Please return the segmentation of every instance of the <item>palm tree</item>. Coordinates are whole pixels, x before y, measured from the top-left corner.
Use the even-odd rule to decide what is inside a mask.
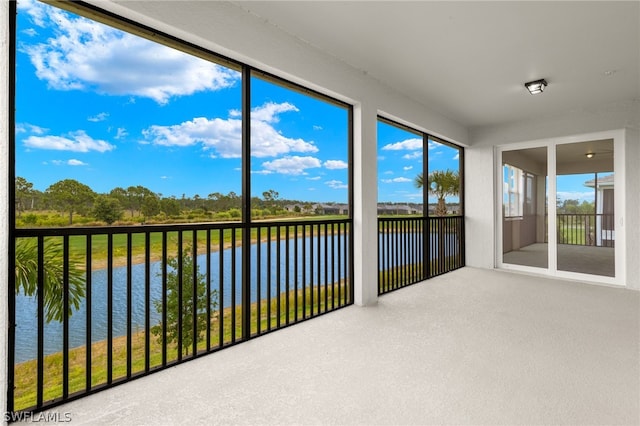
[[[444,216],[447,214],[447,210],[445,200],[446,196],[456,196],[459,194],[460,186],[460,178],[458,172],[447,169],[446,171],[438,170],[431,172],[428,176],[428,188],[429,194],[436,196],[438,201],[436,206],[435,213],[438,216]],[[416,177],[414,183],[417,188],[422,188],[424,183],[423,180],[423,174],[419,173]]]
[[[60,240],[45,240],[43,258],[44,302],[45,321],[48,323],[55,320],[61,322],[64,317],[64,264],[63,260],[64,252]],[[23,292],[26,296],[36,296],[38,291],[38,246],[36,238],[21,238],[16,240],[15,251],[15,293]],[[78,309],[82,300],[85,296],[84,282],[85,282],[84,272],[78,267],[78,263],[70,259],[68,271],[68,283],[69,305],[68,316],[72,315],[73,311]]]

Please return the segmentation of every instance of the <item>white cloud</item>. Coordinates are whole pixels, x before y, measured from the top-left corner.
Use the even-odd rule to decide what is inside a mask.
[[[293,111],[297,112],[299,111],[297,107],[287,102],[282,103],[278,104],[271,102],[267,102],[261,106],[253,108],[251,111],[251,116],[252,122],[255,120],[263,122],[272,123],[277,123],[279,119],[278,115],[283,112]]]
[[[160,104],[166,104],[171,97],[187,95],[206,90],[216,90],[232,86],[241,78],[239,73],[187,54],[147,40],[34,1],[19,1],[20,12],[26,12],[36,26],[50,28],[54,33],[45,43],[24,45],[23,49],[29,56],[39,79],[46,81],[50,87],[59,90],[89,90],[104,94],[151,98]]]
[[[214,149],[221,158],[241,158],[242,123],[241,119],[231,118],[226,119],[216,118],[197,117],[189,121],[169,126],[154,125],[143,131],[145,138],[153,144],[165,146],[191,146],[199,143],[203,145],[205,149]],[[296,107],[288,103],[280,104],[268,103],[262,106],[254,108],[252,113],[251,128],[251,156],[256,157],[273,157],[294,152],[313,153],[318,152],[318,148],[310,141],[285,137],[270,124],[278,121],[277,114],[289,111],[298,111]],[[234,116],[233,110],[229,115]]]
[[[312,168],[317,168],[322,166],[320,160],[314,157],[307,156],[303,157],[297,156],[288,156],[271,161],[265,162],[261,165],[267,170],[282,174],[297,175],[306,174],[305,170]]]
[[[116,147],[103,140],[96,140],[87,135],[85,131],[80,130],[71,133],[67,136],[30,136],[24,140],[24,145],[31,148],[54,150],[78,152],[89,152],[91,151],[104,152],[113,150]]]
[[[324,129],[323,128],[323,127],[318,125],[313,125],[313,130],[319,131]]]
[[[316,176],[312,177],[308,177],[305,179],[313,181],[320,180],[321,178],[321,176]]]
[[[408,178],[404,177],[396,177],[398,178],[388,179],[382,179],[381,181],[384,183],[400,183],[411,182],[412,180]]]
[[[16,124],[15,132],[18,133],[30,133],[40,135],[47,133],[49,129],[26,123],[19,123],[21,124]]]
[[[442,144],[441,143],[430,140],[428,142],[428,149],[430,150],[435,149],[438,147],[442,146]]]
[[[459,152],[457,152],[452,159],[455,160],[459,160]]]
[[[115,138],[116,139],[121,139],[129,135],[125,128],[118,128],[117,131]]]
[[[349,187],[341,181],[337,180],[331,180],[325,182],[326,185],[333,189],[346,189]]]
[[[348,164],[345,162],[341,160],[328,160],[323,163],[325,168],[332,170],[339,169],[344,169],[348,168]]]
[[[58,166],[62,165],[77,166],[87,166],[88,164],[76,159],[71,159],[66,161],[58,160],[52,160],[51,163]],[[43,164],[47,164],[45,161]]]
[[[92,117],[88,117],[87,120],[93,122],[99,122],[103,121],[107,119],[110,113],[102,112]]]
[[[408,154],[403,155],[402,159],[406,159],[410,160],[422,158],[422,153],[420,150],[419,152],[415,152]]]
[[[390,171],[386,171],[382,174],[387,175],[393,175],[394,173],[395,172],[388,170]]]
[[[407,166],[403,167],[404,172],[405,171],[408,171],[414,168],[412,167],[414,166]]]
[[[28,36],[30,36],[32,37],[38,34],[38,33],[34,28],[30,28],[22,31],[22,33]]]
[[[403,141],[390,144],[388,144],[382,147],[382,150],[393,150],[391,151],[400,150],[415,150],[422,149],[423,143],[422,139],[416,138],[412,138]]]

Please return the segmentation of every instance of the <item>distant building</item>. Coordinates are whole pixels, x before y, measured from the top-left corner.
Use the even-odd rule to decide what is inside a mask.
[[[614,174],[609,175],[589,180],[584,183],[585,187],[596,188],[596,194],[595,201],[596,207],[596,221],[595,242],[597,246],[614,247],[615,236],[614,203]]]
[[[416,205],[396,204],[392,204],[378,203],[377,210],[379,215],[409,215],[422,214],[423,210],[421,206]]]
[[[313,207],[316,213],[322,215],[349,215],[349,206],[346,204],[315,204]]]

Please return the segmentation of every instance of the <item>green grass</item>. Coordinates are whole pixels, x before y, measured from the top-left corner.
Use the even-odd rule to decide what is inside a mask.
[[[311,305],[311,289],[307,288],[305,292],[306,305],[302,304],[303,296],[302,291],[291,291],[280,296],[280,326],[287,325],[287,314],[290,324],[295,322],[296,311],[299,321],[305,314],[306,318],[348,304],[348,290],[345,281],[333,285],[314,287],[314,301]],[[14,411],[24,410],[35,406],[37,394],[37,360],[31,360],[15,365]],[[233,311],[230,307],[223,311],[222,342],[220,338],[220,323],[218,318],[212,318],[210,347],[214,349],[240,341],[242,334],[242,311],[239,305],[235,311],[235,331],[231,326]],[[44,357],[44,394],[43,401],[47,402],[62,397],[62,380],[63,358],[62,353],[55,353]],[[86,391],[86,346],[69,350],[69,394]],[[278,327],[277,303],[278,297],[271,299],[270,316],[267,316],[267,300],[260,301],[260,317],[258,322],[258,303],[251,304],[251,334],[256,335],[260,323],[260,332],[264,333],[270,326],[272,330]],[[107,341],[92,343],[91,386],[95,387],[107,383]],[[126,336],[113,338],[112,363],[112,380],[126,378],[127,366]],[[145,331],[132,334],[131,368],[132,374],[145,372]],[[150,335],[149,369],[162,366],[162,345],[155,335]],[[167,348],[167,363],[177,360],[177,349],[175,344],[169,344]],[[198,351],[206,351],[206,342],[204,338],[197,342]],[[183,359],[193,356],[183,351]],[[297,310],[295,304],[296,296],[298,301]],[[287,311],[287,298],[290,304]],[[327,299],[325,306],[325,290]]]

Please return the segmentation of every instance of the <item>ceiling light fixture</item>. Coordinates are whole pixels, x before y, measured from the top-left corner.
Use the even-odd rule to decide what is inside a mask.
[[[526,83],[525,82],[525,86],[529,91],[532,95],[535,94],[542,93],[548,84],[545,79],[541,79],[539,80],[534,81]]]
[[[588,159],[589,159],[593,158],[596,154],[592,152],[589,152],[585,154]]]

